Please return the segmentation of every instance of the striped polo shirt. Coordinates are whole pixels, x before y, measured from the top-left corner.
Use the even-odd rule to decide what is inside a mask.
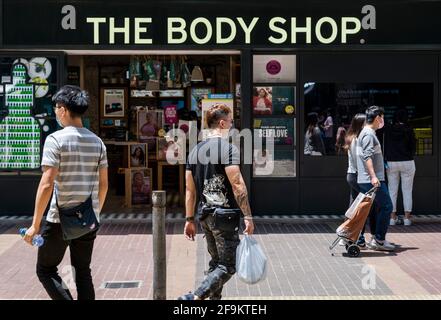
[[[93,207],[99,222],[99,202],[98,197],[99,173],[98,168],[108,167],[106,151],[105,145],[100,138],[86,128],[81,128],[70,126],[53,133],[47,137],[44,146],[41,166],[58,167],[59,173],[55,179],[54,190],[51,201],[50,208],[47,215],[47,221],[55,223],[60,223],[55,196],[58,198],[58,206],[61,208],[69,208],[74,207],[84,202],[92,194]]]

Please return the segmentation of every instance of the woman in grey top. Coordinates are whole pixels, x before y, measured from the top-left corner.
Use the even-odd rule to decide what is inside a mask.
[[[357,181],[357,170],[356,147],[356,142],[359,135],[364,126],[366,118],[366,115],[362,113],[357,113],[353,118],[350,127],[346,136],[346,143],[345,148],[348,154],[348,160],[347,181],[350,187],[350,206],[355,199],[360,191]]]

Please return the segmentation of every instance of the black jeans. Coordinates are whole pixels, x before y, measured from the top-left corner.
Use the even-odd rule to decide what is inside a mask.
[[[72,264],[78,295],[78,300],[95,300],[95,295],[90,266],[94,242],[96,235],[96,231],[85,235],[77,239],[65,241],[62,236],[61,224],[46,222],[43,228],[42,235],[45,241],[43,245],[38,250],[38,257],[36,269],[38,277],[51,299],[56,300],[74,300],[66,285],[62,280],[58,273],[58,265],[61,263],[68,245],[70,250],[71,266]]]
[[[351,206],[353,202],[356,198],[358,195],[360,191],[360,189],[357,182],[357,173],[347,173],[347,182],[350,187],[350,201],[349,206]]]
[[[211,261],[209,263],[209,270],[208,274],[194,294],[203,299],[210,297],[212,299],[220,299],[222,290],[224,285],[232,276],[236,271],[236,248],[240,242],[239,238],[238,229],[234,231],[225,231],[214,228],[214,216],[210,214],[203,218],[200,223],[206,238],[208,251],[211,257]]]

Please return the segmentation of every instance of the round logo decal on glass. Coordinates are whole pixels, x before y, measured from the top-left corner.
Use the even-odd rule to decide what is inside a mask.
[[[281,63],[276,60],[272,60],[268,62],[266,66],[266,70],[269,74],[274,75],[278,74],[281,70]]]
[[[294,106],[292,105],[287,105],[286,107],[285,105],[285,110],[286,114],[293,114],[295,110]]]

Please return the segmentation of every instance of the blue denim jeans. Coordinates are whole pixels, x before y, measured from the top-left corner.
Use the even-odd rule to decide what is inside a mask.
[[[377,190],[375,197],[374,203],[369,218],[369,222],[372,236],[373,234],[378,241],[384,241],[386,236],[387,231],[389,224],[390,217],[392,210],[392,202],[389,193],[387,185],[384,181],[381,181],[381,186]],[[365,184],[359,184],[360,190],[362,192],[366,192],[373,188],[372,184],[367,183]]]

